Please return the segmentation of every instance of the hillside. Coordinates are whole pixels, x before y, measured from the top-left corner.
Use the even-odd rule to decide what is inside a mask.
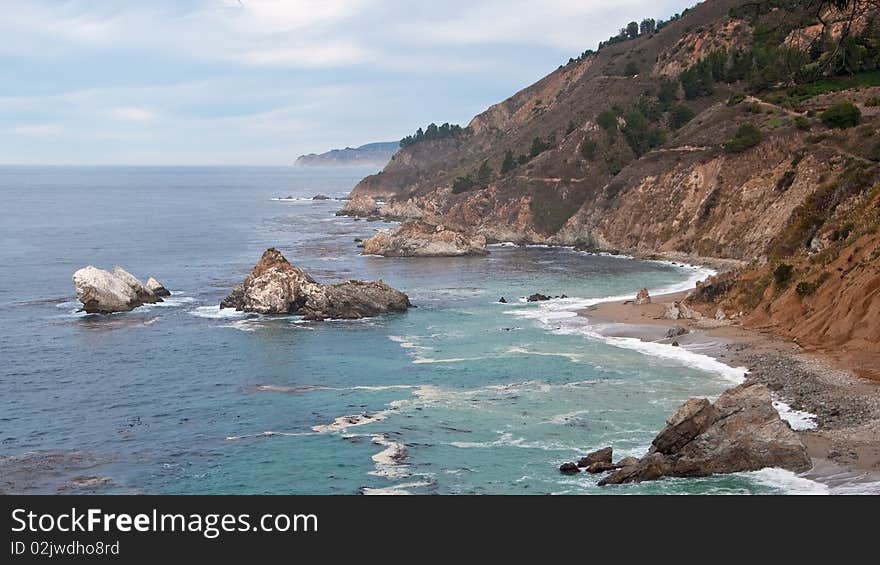
[[[363,179],[352,192],[353,197],[384,197],[383,216],[416,218],[482,234],[492,241],[573,245],[591,249],[680,258],[729,260],[740,267],[707,301],[727,304],[748,316],[747,323],[780,329],[806,342],[875,349],[880,341],[877,213],[855,217],[856,211],[877,210],[876,184],[880,178],[880,28],[875,1],[776,0],[771,2],[707,0],[661,26],[629,38],[615,38],[595,53],[589,51],[471,120],[467,127],[453,134],[406,144],[380,173]],[[764,283],[780,264],[793,265],[792,287]],[[814,293],[795,292],[798,284],[819,277],[824,281]],[[845,281],[832,284],[817,263]]]
[[[400,147],[399,142],[378,142],[368,144],[355,148],[336,149],[320,154],[313,153],[299,156],[295,162],[295,166],[374,166],[381,167],[385,166]]]

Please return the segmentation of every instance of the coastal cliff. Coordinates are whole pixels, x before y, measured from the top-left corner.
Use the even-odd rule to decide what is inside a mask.
[[[645,26],[640,34],[613,37],[596,52],[589,51],[471,120],[466,128],[405,145],[380,173],[363,179],[352,191],[352,198],[381,198],[385,203],[374,214],[399,220],[414,219],[483,236],[490,242],[542,243],[700,261],[727,259],[739,269],[694,299],[713,312],[719,306],[745,313],[744,324],[772,328],[812,345],[831,343],[877,353],[880,253],[877,188],[880,180],[880,32],[876,4],[850,1],[846,11],[825,7],[818,13],[804,2],[760,3],[729,0],[708,0],[663,24]],[[791,279],[776,284],[772,275],[782,264],[791,267]]]

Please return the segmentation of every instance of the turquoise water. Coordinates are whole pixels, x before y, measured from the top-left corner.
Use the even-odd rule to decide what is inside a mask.
[[[389,226],[333,216],[341,202],[307,200],[317,192],[341,198],[369,170],[266,168],[11,168],[0,168],[0,189],[6,204],[0,252],[0,372],[0,451],[16,491],[55,492],[80,476],[104,479],[72,492],[192,493],[730,493],[814,491],[817,485],[778,470],[697,480],[674,480],[602,490],[595,486],[597,476],[560,476],[557,465],[609,444],[619,457],[642,454],[669,414],[687,397],[719,394],[740,374],[694,352],[601,338],[589,321],[572,313],[602,297],[634,295],[639,288],[686,288],[704,272],[676,265],[578,253],[570,249],[494,246],[487,258],[393,259],[360,256],[353,240]],[[408,293],[416,307],[405,314],[352,322],[306,323],[294,317],[270,318],[218,310],[217,303],[271,245],[321,280],[382,279]],[[140,277],[155,276],[175,293],[166,303],[108,317],[78,314],[70,274],[87,263],[109,268],[118,263]],[[17,477],[14,462],[28,457],[55,461]],[[528,305],[520,298],[536,292],[573,298]],[[280,202],[271,198],[290,195],[303,200]]]

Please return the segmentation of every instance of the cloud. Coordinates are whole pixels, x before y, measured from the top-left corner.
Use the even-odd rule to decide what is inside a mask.
[[[11,132],[16,135],[36,137],[55,136],[59,135],[63,132],[63,128],[57,124],[23,124],[11,128]]]
[[[368,57],[368,50],[352,42],[348,41],[335,44],[325,45],[254,49],[233,57],[238,61],[247,64],[266,66],[290,66],[314,68],[330,67],[355,64],[365,61]]]
[[[109,114],[116,120],[127,122],[145,122],[154,120],[157,117],[155,112],[146,108],[134,106],[124,106],[111,109]]]
[[[629,19],[669,16],[694,0],[617,0],[613,3],[584,0],[445,0],[441,3],[388,0],[127,0],[0,0],[1,59],[0,131],[14,135],[0,136],[0,159],[11,162],[170,163],[208,164],[227,161],[269,164],[290,163],[297,154],[400,137],[431,121],[465,123],[475,114],[533,82],[568,59],[611,35]]]

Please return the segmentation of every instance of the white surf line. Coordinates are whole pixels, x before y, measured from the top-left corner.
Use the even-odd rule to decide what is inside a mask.
[[[790,427],[796,431],[812,430],[818,428],[817,415],[808,412],[793,409],[790,405],[780,400],[774,398],[773,405],[782,419],[789,423]]]
[[[316,435],[316,432],[287,432],[265,431],[254,434],[249,434],[228,436],[224,439],[228,441],[235,441],[244,439],[265,438],[277,436],[298,437]]]
[[[329,424],[316,425],[312,427],[312,430],[319,433],[330,433],[343,431],[349,428],[361,426],[384,420],[386,419],[392,410],[386,409],[370,414],[365,413],[363,414],[345,415],[335,418],[333,422]]]
[[[536,320],[551,332],[565,334],[580,334],[619,348],[637,351],[648,356],[670,360],[688,366],[720,375],[733,383],[738,384],[744,381],[747,367],[732,367],[711,356],[663,343],[642,340],[637,338],[609,336],[601,333],[593,326],[586,322],[582,324],[559,324],[564,320],[575,321],[578,317],[578,311],[603,303],[620,301],[633,299],[631,295],[582,299],[576,298],[558,299],[544,302],[536,309],[525,309],[509,310],[504,312],[518,317]],[[669,261],[660,260],[655,262],[666,264],[691,272],[686,280],[649,291],[654,296],[691,290],[697,282],[717,273],[713,269]],[[625,256],[618,256],[622,259],[637,259]]]
[[[375,463],[375,470],[370,472],[371,475],[384,477],[390,479],[399,479],[409,476],[408,467],[404,462],[408,455],[405,444],[390,440],[385,434],[372,436],[372,442],[377,445],[384,447],[384,449],[378,453],[374,454],[371,458]]]

